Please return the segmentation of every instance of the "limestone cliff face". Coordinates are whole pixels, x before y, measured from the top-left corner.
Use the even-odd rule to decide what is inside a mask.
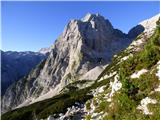
[[[4,112],[14,108],[18,106],[19,107],[27,105],[32,103],[38,101],[51,97],[59,93],[63,87],[74,81],[78,80],[89,79],[89,74],[94,73],[94,70],[101,70],[92,68],[98,67],[102,68],[110,61],[112,56],[129,45],[133,38],[121,32],[120,30],[114,29],[110,22],[100,15],[98,14],[88,14],[81,20],[71,20],[66,27],[63,32],[56,41],[51,50],[49,54],[48,58],[41,62],[35,69],[31,71],[29,75],[19,81],[11,86],[7,91],[2,99],[2,111]],[[96,79],[98,75],[91,78],[94,80]]]

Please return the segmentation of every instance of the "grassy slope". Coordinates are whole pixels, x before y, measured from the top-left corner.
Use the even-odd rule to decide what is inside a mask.
[[[119,54],[113,61],[111,64],[113,66],[108,66],[103,72],[101,75],[102,76],[109,73],[111,70],[116,71],[114,70],[118,71],[119,79],[120,80],[122,84],[122,88],[119,92],[114,95],[112,103],[112,107],[110,107],[110,103],[106,101],[107,100],[103,98],[99,98],[101,102],[99,104],[97,107],[96,111],[99,113],[103,111],[104,113],[108,113],[104,119],[109,120],[159,120],[160,118],[160,94],[157,92],[152,93],[152,92],[160,83],[157,76],[155,75],[157,71],[157,67],[156,65],[157,63],[160,59],[160,27],[158,26],[155,32],[152,37],[148,39],[146,44],[143,50],[139,52],[134,54],[133,56],[117,65],[119,61],[119,59],[126,55],[128,56],[130,52],[131,51],[124,51]],[[140,102],[143,98],[147,97],[147,96],[157,100],[159,102],[158,103],[154,105],[148,104],[149,109],[153,112],[153,115],[147,115],[141,114],[143,113],[136,109]],[[140,76],[139,78],[135,79],[131,79],[130,76],[132,74],[136,71],[138,71],[145,68],[149,70],[148,72]],[[108,88],[106,88],[105,93],[101,93],[103,94],[107,94]],[[90,119],[88,116],[85,118]],[[90,107],[88,104],[88,108]]]

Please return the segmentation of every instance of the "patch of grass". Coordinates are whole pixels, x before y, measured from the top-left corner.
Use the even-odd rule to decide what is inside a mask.
[[[90,120],[91,118],[90,114],[89,116],[88,114],[86,117],[85,115],[85,120]]]
[[[86,104],[86,109],[88,110],[92,109],[91,108],[90,104],[91,105],[90,101],[87,101]]]
[[[109,103],[107,101],[103,100],[104,101],[101,101],[96,109],[95,113],[96,112],[98,112],[98,113],[102,111],[106,111],[107,108],[108,110]]]

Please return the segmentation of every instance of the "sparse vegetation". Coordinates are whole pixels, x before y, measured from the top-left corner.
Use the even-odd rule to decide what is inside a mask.
[[[109,108],[108,107],[109,103],[105,100],[104,100],[100,102],[98,108],[97,106],[96,112],[98,112],[98,113],[102,111],[107,111],[105,110]]]
[[[91,105],[90,101],[87,101],[86,104],[86,109],[89,110],[91,109],[90,103]]]
[[[153,35],[147,42],[147,43],[144,48],[145,49],[141,51],[132,57],[131,57],[125,61],[120,64],[119,74],[121,83],[122,83],[122,88],[120,92],[115,94],[114,98],[113,99],[113,105],[110,109],[106,111],[109,115],[104,118],[107,120],[158,120],[160,117],[159,108],[159,104],[153,105],[149,105],[150,109],[153,111],[153,115],[149,116],[150,115],[145,115],[143,114],[138,110],[136,108],[140,103],[141,100],[147,96],[150,96],[152,91],[154,90],[159,83],[158,77],[155,75],[155,71],[153,69],[154,64],[155,66],[159,59],[160,61],[160,48],[159,44],[160,36],[160,28],[158,27],[156,31]],[[136,71],[137,71],[143,68],[150,69],[153,71],[152,72],[150,71],[140,76],[139,78],[135,79],[131,79],[130,76],[132,74]],[[153,97],[160,101],[159,94],[157,94]]]

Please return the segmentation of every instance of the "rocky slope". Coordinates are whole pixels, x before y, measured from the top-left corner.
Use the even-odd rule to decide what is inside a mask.
[[[90,80],[96,80],[102,71],[103,71],[106,64],[110,62],[113,55],[127,47],[135,37],[141,33],[144,29],[143,26],[136,27],[129,32],[129,34],[123,34],[120,30],[114,29],[110,22],[100,15],[98,14],[88,14],[81,20],[71,20],[66,27],[63,32],[56,41],[47,59],[40,63],[36,68],[31,71],[29,75],[20,80],[9,88],[2,99],[2,108],[3,112],[16,107],[20,107],[55,96],[61,92],[65,92],[64,87],[75,82],[79,80],[85,80],[85,87],[81,87],[81,85],[76,86],[76,88],[84,88],[94,82]]]
[[[8,87],[14,82],[18,80],[28,74],[31,69],[35,67],[41,60],[45,58],[45,55],[39,53],[31,52],[21,52],[5,51],[7,52],[1,51],[1,68],[2,66],[1,73],[1,91],[2,95],[3,95]]]

